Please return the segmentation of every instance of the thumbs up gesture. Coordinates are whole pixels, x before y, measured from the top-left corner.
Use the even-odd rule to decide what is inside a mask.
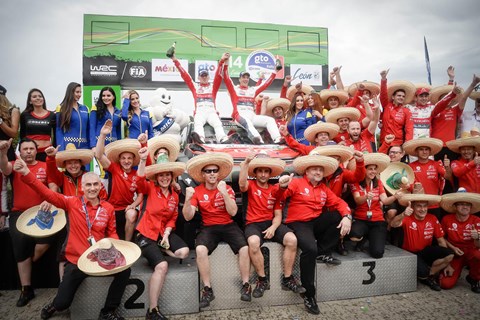
[[[449,167],[450,165],[450,161],[447,155],[445,154],[443,162],[443,166],[445,167]]]
[[[476,152],[475,155],[474,159],[475,165],[480,165],[480,158],[478,154],[478,152]]]
[[[413,209],[411,205],[411,203],[409,200],[408,205],[405,210],[404,213],[405,216],[411,216],[413,213]]]

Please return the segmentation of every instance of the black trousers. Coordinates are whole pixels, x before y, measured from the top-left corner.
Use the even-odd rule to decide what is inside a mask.
[[[315,296],[315,279],[316,257],[321,254],[330,254],[337,243],[340,237],[339,229],[337,227],[341,220],[341,216],[336,212],[327,212],[314,219],[306,222],[293,222],[286,225],[293,230],[297,238],[298,246],[301,250],[300,261],[301,282],[306,291],[305,295],[309,297]]]
[[[53,305],[57,311],[61,311],[70,307],[74,298],[76,291],[82,282],[88,275],[83,272],[74,264],[66,262],[63,279],[60,284],[55,299],[54,297]],[[119,306],[130,276],[131,269],[129,268],[113,275],[114,279],[110,285],[103,310],[107,311],[116,309]]]
[[[372,257],[376,259],[382,258],[384,253],[385,246],[387,233],[387,223],[384,221],[377,221],[375,222],[363,220],[355,220],[352,225],[350,233],[350,237],[360,238],[364,237],[365,240],[368,236],[369,244],[369,252]]]

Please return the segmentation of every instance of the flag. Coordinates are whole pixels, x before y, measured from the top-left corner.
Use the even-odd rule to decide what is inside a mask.
[[[428,82],[430,85],[432,84],[431,79],[431,71],[429,55],[428,50],[426,39],[425,35],[424,37],[424,43],[425,59],[427,72],[428,78]]]

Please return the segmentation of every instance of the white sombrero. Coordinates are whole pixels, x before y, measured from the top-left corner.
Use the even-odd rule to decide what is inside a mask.
[[[407,104],[413,101],[415,95],[416,89],[414,84],[408,81],[402,80],[396,80],[398,81],[393,81],[389,83],[388,84],[387,93],[388,91],[388,96],[389,100],[390,100],[394,92],[398,90],[404,90],[405,92],[405,99],[404,104]]]
[[[463,202],[470,203],[472,206],[470,214],[474,214],[480,211],[480,194],[476,193],[468,192],[457,192],[455,193],[451,193],[443,195],[440,205],[444,210],[451,213],[455,213],[456,211],[455,203],[459,202]]]
[[[290,106],[290,102],[288,99],[282,98],[273,98],[268,100],[266,108],[266,114],[272,117],[273,117],[273,109],[276,107],[281,107],[285,113],[287,112]]]
[[[77,265],[80,270],[85,273],[92,276],[103,276],[115,274],[127,269],[134,263],[136,262],[141,255],[141,249],[133,242],[109,238],[105,238],[100,240],[86,250],[79,258]],[[111,269],[110,270],[103,267],[96,261],[91,261],[88,255],[97,249],[103,250],[111,248],[112,245],[122,254],[125,259],[125,264]]]
[[[445,85],[441,86],[435,87],[434,88],[430,90],[430,101],[432,104],[436,104],[443,96],[449,93],[453,90],[454,86],[455,85]],[[461,89],[461,90],[463,94],[463,89]],[[457,97],[459,96],[458,94]]]
[[[348,94],[346,91],[342,90],[323,89],[320,93],[320,97],[324,107],[328,108],[328,99],[331,97],[337,97],[339,100],[339,107],[344,105],[349,98]]]
[[[27,235],[38,238],[48,237],[58,232],[64,228],[66,224],[66,216],[64,210],[52,206],[49,212],[40,211],[40,205],[37,205],[28,209],[21,214],[17,220],[16,226],[19,231]]]
[[[446,146],[452,151],[458,153],[460,153],[460,148],[463,147],[469,147],[467,146],[473,147],[477,151],[475,152],[480,152],[480,137],[465,137],[467,138],[462,138],[446,142]]]
[[[145,168],[145,175],[147,179],[151,180],[155,180],[156,175],[163,172],[172,172],[172,180],[176,179],[179,176],[184,172],[186,167],[185,163],[181,162],[169,162],[166,155],[162,155],[157,158],[157,163],[150,165]]]
[[[397,162],[393,162],[388,165],[380,174],[380,179],[383,183],[384,187],[390,194],[394,194],[401,189],[402,183],[407,184],[412,184],[415,180],[415,176],[413,171],[411,167],[405,163]]]
[[[332,174],[337,170],[339,164],[338,161],[333,158],[326,156],[319,155],[315,154],[316,155],[310,155],[298,157],[293,161],[293,166],[296,173],[300,175],[304,175],[306,169],[310,167],[319,166],[324,168],[324,177],[330,176]]]
[[[328,112],[325,117],[326,122],[337,124],[338,119],[347,118],[351,121],[357,121],[360,117],[360,111],[355,108],[351,107],[340,107],[328,111]]]
[[[119,163],[119,158],[121,154],[126,152],[134,154],[133,166],[137,166],[139,164],[140,160],[138,152],[141,147],[140,142],[136,139],[125,138],[127,139],[118,140],[108,144],[105,148],[105,154],[111,162]]]
[[[340,129],[338,125],[333,123],[329,123],[323,122],[320,121],[315,124],[308,126],[306,130],[304,132],[304,137],[313,144],[319,132],[324,132],[328,133],[329,137],[330,141],[331,140],[336,137]]]
[[[353,156],[354,151],[352,148],[341,145],[327,145],[325,146],[320,146],[310,151],[309,155],[318,155],[331,157],[336,156],[340,157],[340,163],[343,163],[350,160]]]
[[[172,162],[176,161],[180,150],[180,146],[176,138],[166,135],[157,136],[152,138],[148,140],[147,145],[151,160],[153,161],[155,152],[160,148],[164,148],[168,150],[169,154],[169,161]]]
[[[215,165],[219,167],[218,181],[225,179],[231,172],[233,167],[233,160],[232,156],[226,153],[216,152],[206,152],[206,153],[196,156],[190,159],[187,163],[186,168],[188,173],[195,181],[199,183],[203,183],[204,179],[202,173],[203,168],[209,165]]]
[[[94,156],[94,152],[89,149],[76,149],[75,145],[71,143],[66,145],[65,150],[57,153],[55,157],[57,167],[61,168],[65,168],[65,161],[72,160],[79,160],[83,166],[89,164],[92,160]]]
[[[429,147],[431,151],[430,150],[430,155],[434,155],[441,151],[443,147],[443,141],[439,139],[433,138],[419,138],[407,141],[403,144],[403,148],[404,150],[408,155],[417,156],[417,154],[416,149],[420,147]]]
[[[377,83],[369,81],[364,81],[360,82],[357,82],[350,85],[348,89],[348,92],[351,97],[355,96],[357,90],[362,90],[358,87],[362,84],[364,86],[363,90],[368,90],[373,95],[378,95],[380,92],[380,85]]]
[[[255,176],[254,175],[254,170],[257,168],[270,168],[271,170],[271,177],[275,177],[281,174],[284,170],[286,165],[285,161],[282,160],[277,158],[272,158],[267,156],[265,157],[257,157],[252,160],[249,164],[248,169],[248,175],[251,177]]]
[[[297,92],[302,92],[306,95],[316,91],[310,85],[302,83],[301,88],[300,90],[297,89],[295,85],[290,86],[287,91],[286,95],[288,100],[292,100],[294,96]]]
[[[369,165],[376,165],[377,169],[377,173],[380,173],[384,171],[390,163],[390,157],[385,154],[381,153],[366,153],[368,154],[364,154],[364,164],[366,168]]]
[[[417,194],[402,194],[398,201],[403,206],[408,206],[409,202],[428,202],[428,206],[433,206],[431,205],[439,204],[442,199],[442,197],[438,195],[415,193]]]

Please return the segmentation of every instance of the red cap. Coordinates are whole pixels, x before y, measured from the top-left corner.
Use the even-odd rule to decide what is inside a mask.
[[[429,93],[430,90],[427,88],[419,88],[416,90],[416,94],[417,96],[425,93]]]

